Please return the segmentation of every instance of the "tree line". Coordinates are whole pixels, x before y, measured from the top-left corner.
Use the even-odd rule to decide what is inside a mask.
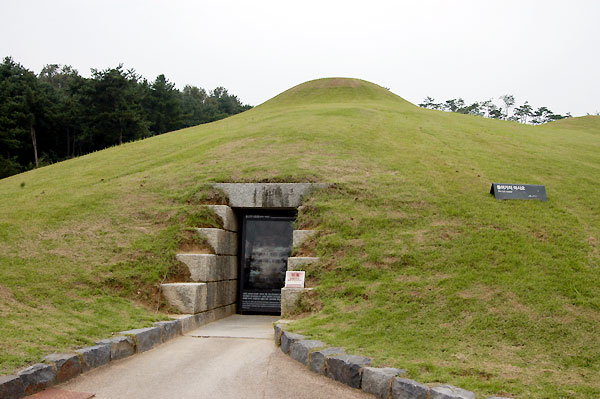
[[[182,128],[218,120],[251,109],[223,87],[218,87],[211,91],[187,84],[181,91],[161,73],[152,83],[131,69],[125,69],[122,65],[104,70],[92,69],[90,78],[83,77],[69,65],[48,64],[37,75],[16,62],[10,57],[6,57],[0,65],[0,178],[5,177],[44,165],[85,154],[112,146]]]
[[[538,125],[566,118],[571,117],[570,113],[563,115],[557,114],[553,112],[545,106],[540,107],[536,109],[526,101],[521,105],[515,107],[515,96],[506,94],[497,98],[503,102],[500,106],[496,105],[492,99],[468,104],[461,98],[455,99],[450,99],[440,103],[436,103],[434,98],[427,96],[419,106],[425,108],[481,116],[490,118],[515,121],[526,124]]]

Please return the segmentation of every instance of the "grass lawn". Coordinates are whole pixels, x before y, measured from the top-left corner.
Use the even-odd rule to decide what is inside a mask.
[[[381,87],[360,80],[328,79],[304,83],[249,111],[224,120],[128,144],[0,180],[0,372],[6,375],[52,351],[77,347],[128,328],[141,327],[166,317],[164,304],[156,296],[160,282],[181,280],[183,273],[174,256],[178,247],[189,244],[189,222],[198,219],[196,204],[209,196],[206,183],[221,181],[315,181],[336,183],[312,197],[299,215],[298,224],[320,230],[307,250],[321,257],[321,262],[308,268],[308,284],[317,289],[306,301],[293,329],[374,359],[375,365],[407,368],[410,377],[424,383],[447,382],[479,393],[526,398],[600,398],[600,230],[600,117],[573,118],[538,127],[418,108]],[[545,184],[550,201],[496,201],[489,193],[491,182]]]

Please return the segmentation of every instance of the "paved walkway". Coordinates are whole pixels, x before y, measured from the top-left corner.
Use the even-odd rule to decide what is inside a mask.
[[[97,399],[210,398],[223,399],[234,398],[260,399],[315,398],[374,398],[372,396],[311,372],[305,367],[280,351],[274,344],[272,323],[277,317],[236,315],[207,325],[149,351],[114,362],[85,374],[58,387],[66,390],[95,393]]]

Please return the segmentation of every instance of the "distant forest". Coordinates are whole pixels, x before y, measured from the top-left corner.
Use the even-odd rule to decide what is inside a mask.
[[[492,99],[468,104],[461,98],[455,99],[450,99],[438,104],[433,97],[426,97],[419,106],[425,108],[482,116],[490,118],[515,121],[526,124],[538,125],[565,118],[571,117],[570,112],[565,115],[556,114],[546,107],[543,106],[536,109],[526,101],[521,105],[515,106],[515,98],[513,95],[505,94],[498,98],[503,104],[499,106],[494,103]]]
[[[80,76],[78,71],[67,65],[50,64],[45,66],[38,75],[25,68],[10,57],[6,57],[0,65],[0,178],[123,143],[187,127],[218,120],[248,110],[251,106],[242,104],[237,96],[228,93],[227,89],[220,87],[208,92],[203,88],[187,85],[181,91],[161,73],[152,83],[130,69],[124,69],[123,65],[100,71],[92,68],[90,79]]]

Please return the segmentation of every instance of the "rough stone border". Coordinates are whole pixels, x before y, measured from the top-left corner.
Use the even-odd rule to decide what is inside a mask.
[[[54,353],[43,358],[41,363],[37,363],[22,370],[15,375],[0,376],[0,399],[18,399],[43,390],[51,386],[65,382],[95,368],[108,364],[113,361],[146,351],[197,328],[214,321],[235,313],[235,305],[228,305],[205,312],[193,315],[187,315],[174,320],[155,322],[153,327],[124,331],[113,337],[99,341],[93,346],[87,347],[68,353]]]
[[[274,340],[276,345],[281,347],[282,352],[290,356],[314,372],[321,374],[355,388],[374,395],[379,399],[475,399],[475,393],[450,385],[441,385],[430,387],[412,380],[405,378],[405,370],[390,368],[378,368],[370,367],[371,359],[360,356],[346,354],[342,348],[328,348],[322,341],[308,340],[305,336],[286,331],[284,321],[274,323]],[[486,399],[509,399],[494,396]]]

